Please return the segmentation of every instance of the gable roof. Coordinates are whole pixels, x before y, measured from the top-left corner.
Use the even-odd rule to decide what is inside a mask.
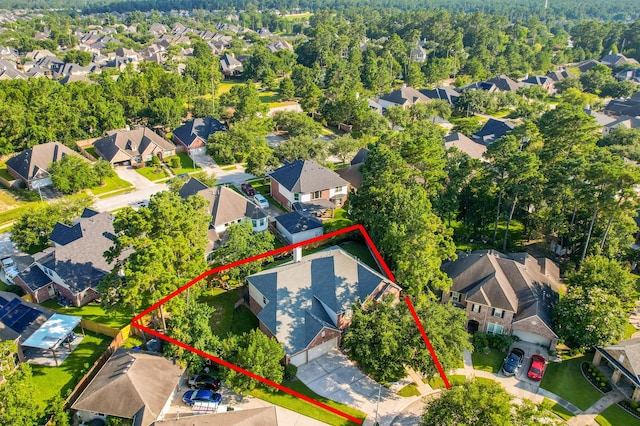
[[[189,179],[182,187],[179,191],[178,194],[181,198],[186,199],[191,196],[199,193],[200,191],[207,190],[209,187],[197,179],[192,177],[189,178]]]
[[[299,193],[308,193],[348,185],[348,182],[340,177],[337,173],[311,160],[297,160],[281,167],[271,172],[269,176],[290,192]]]
[[[522,86],[512,79],[505,75],[502,75],[486,81],[491,84],[493,84],[501,91],[509,91],[515,93]]]
[[[381,275],[359,261],[340,248],[335,246],[325,250],[303,257],[300,262],[286,264],[251,275],[246,279],[267,299],[267,303],[257,317],[273,334],[284,347],[287,354],[295,354],[306,348],[323,328],[338,330],[338,326],[331,317],[347,311],[356,300],[366,301],[382,282],[390,286],[396,286]]]
[[[625,127],[631,129],[635,129],[640,128],[640,117],[621,116],[617,119],[605,125],[605,127],[612,129],[619,127]]]
[[[453,147],[467,154],[469,157],[485,161],[483,155],[487,149],[485,145],[474,141],[463,134],[458,132],[448,135],[444,137],[445,143],[445,148],[448,149]]]
[[[141,351],[130,350],[119,348],[108,360],[71,407],[76,410],[86,410],[129,419],[140,414],[141,425],[149,425],[153,423],[162,411],[180,380],[184,370],[170,360],[160,355]]]
[[[217,426],[221,425],[230,426],[278,426],[278,421],[276,407],[272,405],[267,407],[253,408],[222,412],[214,414],[202,414],[197,416],[197,422],[198,426]],[[159,426],[194,426],[194,418],[189,416],[180,418],[162,420],[154,423]]]
[[[481,143],[488,146],[492,142],[507,134],[510,131],[514,129],[515,125],[511,122],[498,120],[496,119],[490,118],[480,130],[472,135],[472,139],[477,140]]]
[[[553,81],[550,76],[535,75],[531,76],[526,79],[522,80],[523,83],[526,83],[534,85],[542,85],[552,83]]]
[[[460,254],[456,261],[446,263],[442,268],[451,278],[453,282],[451,290],[466,295],[467,300],[476,303],[510,311],[514,313],[514,323],[537,315],[551,329],[552,321],[551,314],[553,305],[557,299],[558,283],[555,276],[555,269],[546,264],[546,259],[538,260],[525,253],[520,253],[508,256],[492,250],[487,251],[479,251],[468,254]]]
[[[202,140],[206,143],[210,135],[216,132],[226,130],[226,127],[218,120],[212,117],[205,117],[203,118],[196,118],[185,123],[173,131],[173,135],[188,147],[198,138]]]
[[[430,99],[422,93],[412,87],[407,86],[399,89],[395,90],[390,93],[380,97],[380,99],[403,106],[410,106],[419,101],[428,102]]]
[[[360,148],[349,164],[353,165],[359,165],[365,162],[370,152],[371,151],[367,148]]]
[[[48,176],[48,169],[51,163],[59,161],[66,155],[75,155],[88,162],[85,158],[58,142],[49,142],[40,145],[36,145],[7,160],[6,165],[12,169],[26,181],[34,179],[40,179]]]
[[[632,58],[628,58],[621,54],[608,54],[603,57],[600,62],[605,65],[612,67],[622,64],[638,64],[638,61]]]
[[[455,102],[458,98],[460,96],[460,92],[450,87],[436,87],[431,90],[423,89],[419,91],[429,98],[433,100],[442,100],[446,101],[453,106]]]
[[[614,99],[609,102],[605,108],[606,112],[612,115],[621,116],[625,115],[628,116],[640,116],[640,99],[636,99],[635,95],[628,99]]]
[[[640,338],[624,339],[616,345],[614,345],[603,347],[596,347],[597,350],[606,357],[609,362],[615,365],[617,369],[621,370],[625,376],[631,380],[635,385],[636,387],[640,387]]]
[[[81,217],[76,224],[71,227],[58,227],[57,233],[54,237],[64,244],[49,248],[34,256],[36,263],[54,271],[75,294],[90,288],[96,288],[99,283],[112,269],[112,265],[107,262],[102,254],[113,245],[114,234],[113,223],[113,215],[107,212],[103,212],[87,217]],[[24,276],[23,280],[34,290],[42,286],[34,287],[27,279],[34,280],[33,284],[40,283],[48,284],[41,275],[45,275],[36,271],[37,267],[31,266],[29,276]],[[126,258],[130,252],[124,253],[120,258]],[[24,272],[19,275],[23,276]]]
[[[546,74],[549,78],[551,78],[554,82],[561,81],[567,78],[574,77],[575,77],[573,74],[568,71],[564,69],[562,69],[555,71],[551,71]]]
[[[108,135],[95,141],[93,145],[100,155],[110,162],[116,162],[125,161],[136,156],[148,154],[166,150],[171,150],[175,149],[175,145],[146,127],[136,129],[130,130],[119,130],[108,132]]]
[[[321,220],[305,212],[293,211],[276,217],[275,220],[291,234],[295,234],[300,232],[304,232],[313,229],[322,228],[323,224]]]
[[[357,190],[362,185],[363,177],[360,169],[363,163],[359,163],[348,166],[339,169],[335,171],[340,177],[348,182],[351,186]]]

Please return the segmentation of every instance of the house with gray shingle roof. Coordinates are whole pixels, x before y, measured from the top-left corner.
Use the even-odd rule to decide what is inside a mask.
[[[186,199],[196,194],[205,198],[208,202],[207,211],[211,216],[211,221],[209,227],[209,237],[210,243],[207,249],[207,253],[211,251],[221,240],[221,236],[231,224],[247,221],[251,221],[254,232],[267,231],[269,222],[269,214],[255,203],[251,200],[230,188],[221,185],[210,188],[195,178],[190,178],[179,191],[180,198]]]
[[[204,153],[206,150],[206,145],[209,137],[216,132],[227,130],[225,125],[218,120],[212,117],[206,117],[202,118],[197,118],[190,120],[174,130],[172,134],[174,141],[179,148],[190,154],[195,153]]]
[[[260,329],[267,335],[275,337],[285,348],[287,364],[302,365],[322,355],[340,344],[342,332],[351,323],[351,306],[358,300],[364,303],[370,300],[379,300],[384,294],[391,294],[398,298],[400,290],[398,286],[339,247],[335,246],[302,258],[300,246],[294,251],[294,261],[247,277],[249,284],[250,308],[259,320]]]
[[[335,172],[310,160],[297,160],[272,171],[269,176],[271,183],[271,196],[283,206],[291,211],[296,203],[314,205],[314,208],[334,209],[343,205],[349,191],[350,184]]]
[[[393,91],[379,98],[377,102],[381,105],[383,109],[395,106],[400,106],[404,108],[408,108],[414,104],[420,102],[429,102],[431,99],[426,96],[422,93],[414,88],[409,86],[404,86],[401,88]]]
[[[458,132],[448,135],[444,137],[444,143],[445,149],[455,148],[467,154],[469,157],[483,161],[486,161],[483,156],[487,149],[485,145],[478,142],[474,141],[463,134]]]
[[[176,147],[173,143],[165,139],[150,129],[145,127],[131,130],[119,130],[108,132],[108,135],[95,141],[93,146],[98,154],[112,165],[131,164],[136,164],[151,161],[154,155],[157,155],[161,160],[169,156],[175,155]]]
[[[546,258],[536,259],[525,253],[518,253],[507,256],[495,251],[491,250],[474,252],[469,254],[460,254],[457,260],[443,265],[443,269],[453,281],[450,291],[442,295],[443,304],[449,302],[466,311],[468,318],[467,328],[471,332],[477,331],[498,334],[507,334],[519,337],[521,340],[542,345],[554,349],[559,338],[552,328],[552,307],[557,299],[560,283],[558,266]]]
[[[108,263],[102,254],[112,247],[115,238],[113,226],[113,215],[106,212],[99,213],[86,208],[81,217],[71,225],[60,223],[56,224],[50,238],[52,246],[33,256],[33,263],[17,275],[14,279],[15,284],[20,286],[35,302],[40,303],[51,298],[62,296],[71,301],[74,306],[83,306],[98,297],[97,287],[100,282],[113,268],[113,264]],[[128,257],[129,252],[122,254],[121,259]]]
[[[74,155],[86,161],[89,161],[69,148],[57,142],[43,143],[45,144],[36,145],[7,160],[6,164],[8,173],[25,184],[29,190],[52,185],[51,177],[48,170],[52,163],[59,161],[65,156],[70,155]]]
[[[640,402],[640,338],[622,340],[619,344],[603,347],[595,347],[595,353],[593,361],[593,365],[608,365],[614,370],[611,379],[614,384],[618,385],[619,389],[634,401]]]
[[[294,211],[276,217],[275,220],[277,229],[286,240],[288,243],[293,244],[323,235],[323,225],[321,220],[306,212]]]
[[[482,128],[472,135],[472,140],[487,146],[491,143],[504,136],[516,127],[512,122],[490,118],[484,125]]]

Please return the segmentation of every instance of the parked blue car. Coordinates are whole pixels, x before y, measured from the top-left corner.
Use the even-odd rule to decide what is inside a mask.
[[[222,397],[220,393],[216,393],[211,390],[200,389],[202,390],[190,390],[185,393],[182,398],[183,402],[189,405],[192,405],[197,402],[203,402],[220,403]]]

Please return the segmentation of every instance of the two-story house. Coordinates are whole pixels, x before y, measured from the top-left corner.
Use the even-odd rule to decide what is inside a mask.
[[[324,209],[329,210],[344,205],[351,185],[335,172],[310,160],[297,160],[281,167],[270,173],[271,191],[271,196],[283,206],[291,211],[296,210],[316,211]]]
[[[165,139],[150,129],[145,127],[131,130],[120,130],[108,132],[108,135],[95,141],[93,146],[97,153],[104,159],[113,165],[130,164],[138,164],[151,161],[154,155],[158,156],[161,160],[176,153],[176,146],[171,142]]]
[[[558,267],[551,260],[544,258],[536,259],[525,253],[518,253],[507,256],[492,250],[459,255],[458,260],[444,264],[443,269],[453,281],[450,291],[442,294],[443,303],[449,302],[465,310],[468,317],[468,332],[482,332],[514,335],[525,341],[542,345],[554,349],[559,339],[552,327],[551,313],[553,304],[557,299],[560,280]]]

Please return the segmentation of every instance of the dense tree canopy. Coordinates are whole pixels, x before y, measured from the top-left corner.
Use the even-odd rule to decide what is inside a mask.
[[[406,376],[405,365],[431,377],[438,374],[436,367],[408,309],[404,303],[393,304],[391,298],[382,302],[365,305],[355,304],[352,309],[353,313],[351,326],[344,338],[344,345],[348,350],[349,356],[369,374],[375,379],[381,382],[391,382]],[[455,368],[462,356],[463,351],[471,349],[465,327],[466,318],[463,312],[450,305],[444,305],[421,298],[416,304],[416,311],[444,369],[447,370]]]

